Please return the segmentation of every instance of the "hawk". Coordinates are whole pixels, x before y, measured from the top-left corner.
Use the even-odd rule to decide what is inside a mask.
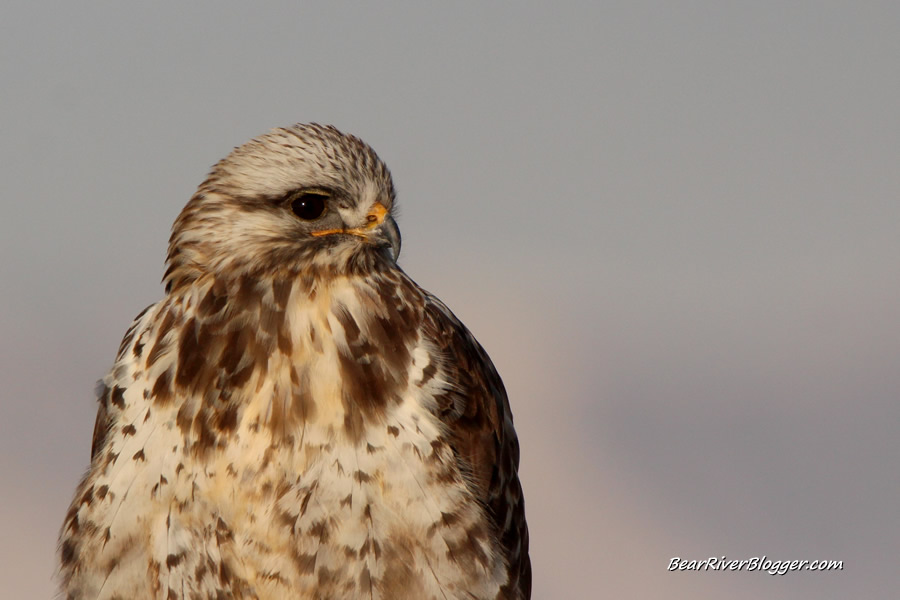
[[[332,127],[309,124],[276,129],[245,144],[215,165],[174,223],[168,251],[164,298],[138,315],[122,340],[113,368],[101,383],[90,465],[65,518],[60,539],[62,595],[74,599],[464,599],[526,599],[530,597],[531,573],[522,492],[517,474],[519,450],[507,396],[497,371],[476,339],[441,301],[422,289],[396,264],[401,238],[394,218],[395,192],[389,170],[367,144]]]

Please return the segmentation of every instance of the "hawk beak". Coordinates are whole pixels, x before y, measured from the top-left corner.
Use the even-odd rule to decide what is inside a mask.
[[[383,240],[383,243],[391,248],[391,254],[394,262],[398,259],[401,247],[401,237],[398,226],[392,216],[388,215],[377,229],[379,238]]]
[[[379,247],[390,247],[393,260],[396,262],[400,252],[401,244],[401,236],[396,222],[382,203],[375,201],[366,216],[366,224],[355,228],[335,229],[315,231],[311,234],[317,237],[334,234],[354,235],[374,244]]]
[[[375,202],[370,209],[367,215],[367,224],[361,229],[365,231],[365,238],[381,247],[390,247],[393,260],[395,263],[400,253],[401,243],[401,236],[396,222],[381,202]]]

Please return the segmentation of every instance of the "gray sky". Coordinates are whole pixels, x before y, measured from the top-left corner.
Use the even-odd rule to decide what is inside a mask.
[[[532,540],[536,598],[888,598],[898,586],[900,478],[900,261],[900,5],[893,2],[642,2],[557,4],[528,9],[498,4],[354,4],[239,3],[9,3],[0,8],[0,202],[0,374],[3,384],[0,434],[0,563],[8,597],[50,597],[56,534],[77,481],[87,465],[94,413],[92,387],[108,368],[131,317],[158,297],[169,227],[210,166],[234,146],[275,126],[304,121],[331,123],[368,141],[390,165],[399,191],[404,269],[452,307],[485,345],[508,385],[522,447],[522,475]],[[844,560],[844,571],[806,573],[669,573],[669,558],[722,556]]]

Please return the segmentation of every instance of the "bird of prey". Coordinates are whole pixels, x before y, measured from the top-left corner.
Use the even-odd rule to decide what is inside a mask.
[[[125,335],[110,373],[100,382],[90,465],[65,518],[60,539],[62,597],[74,599],[517,599],[530,598],[531,574],[522,492],[517,474],[519,451],[506,391],[486,352],[453,313],[396,265],[401,240],[394,218],[395,193],[389,170],[367,144],[332,127],[311,124],[275,129],[237,148],[215,166],[175,221],[168,249],[164,299],[139,314]]]

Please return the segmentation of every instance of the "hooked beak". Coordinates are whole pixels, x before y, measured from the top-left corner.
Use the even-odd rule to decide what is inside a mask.
[[[375,202],[367,213],[365,225],[354,228],[334,229],[311,232],[311,235],[318,237],[335,234],[353,235],[364,239],[368,242],[380,247],[390,247],[393,260],[396,262],[400,252],[401,244],[401,237],[397,224],[384,205],[379,202]]]
[[[378,229],[378,234],[383,240],[384,246],[390,247],[392,258],[395,263],[398,259],[401,247],[401,236],[396,222],[392,216],[387,215]]]

